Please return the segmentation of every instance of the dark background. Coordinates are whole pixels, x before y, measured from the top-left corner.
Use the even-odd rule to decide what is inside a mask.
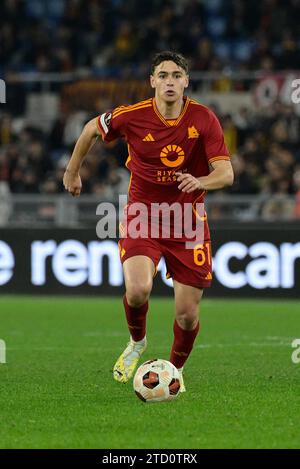
[[[98,286],[91,286],[86,282],[75,287],[71,287],[64,285],[55,278],[52,269],[52,257],[48,257],[46,261],[46,285],[36,286],[31,283],[31,242],[38,240],[55,240],[57,244],[70,239],[79,241],[86,246],[89,241],[105,242],[105,240],[98,240],[94,230],[80,229],[49,230],[41,229],[21,229],[17,230],[1,229],[1,239],[10,246],[13,251],[15,258],[14,274],[10,281],[4,285],[0,286],[0,293],[53,294],[82,295],[120,295],[124,290],[124,285],[117,287],[110,285],[108,279],[108,264],[106,255],[103,260],[103,283]],[[300,233],[299,225],[291,223],[285,225],[272,223],[260,225],[256,223],[247,223],[238,225],[229,223],[212,224],[211,231],[213,243],[213,257],[220,247],[227,243],[238,242],[243,243],[248,247],[259,242],[271,243],[278,249],[282,243],[287,242],[294,244],[299,243]],[[295,262],[295,284],[293,288],[254,288],[248,285],[241,288],[229,288],[222,284],[222,280],[215,273],[211,289],[206,290],[205,297],[259,297],[263,298],[286,297],[300,298],[300,257]],[[232,257],[228,263],[229,268],[231,273],[244,272],[246,267],[254,259],[247,255],[243,260]],[[162,281],[162,275],[159,271],[154,280],[153,293],[160,296],[173,295],[173,290]],[[280,257],[278,265],[281,269],[280,279],[283,275],[286,261]],[[265,255],[260,255],[258,259],[264,259]],[[262,271],[259,275],[264,276],[266,272]],[[270,267],[276,269],[277,264]],[[1,256],[0,258],[0,270],[1,268]],[[116,243],[117,241],[109,240]]]

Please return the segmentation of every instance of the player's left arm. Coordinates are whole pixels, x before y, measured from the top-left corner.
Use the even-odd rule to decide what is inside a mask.
[[[228,149],[225,143],[223,130],[218,119],[214,113],[210,109],[207,113],[205,122],[207,123],[202,132],[202,142],[208,165],[212,170],[207,176],[195,177],[193,175],[185,173],[184,174],[176,173],[177,179],[180,183],[178,188],[184,192],[190,193],[196,190],[216,190],[232,185],[234,180],[234,175],[232,166],[230,161],[230,157]]]
[[[180,182],[178,188],[183,192],[189,193],[199,189],[208,191],[213,190],[221,189],[228,186],[232,186],[234,179],[234,175],[232,166],[230,160],[219,160],[210,163],[212,170],[210,174],[206,176],[200,177],[195,177],[188,173],[175,173],[177,177],[177,181]]]

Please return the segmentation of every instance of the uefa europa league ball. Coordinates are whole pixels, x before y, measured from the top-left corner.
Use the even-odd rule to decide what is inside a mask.
[[[179,373],[177,369],[173,364],[166,360],[160,359],[152,359],[144,363],[138,368],[134,377],[133,384],[134,390],[137,396],[144,402],[156,402],[169,401],[175,399],[180,390],[180,386]]]

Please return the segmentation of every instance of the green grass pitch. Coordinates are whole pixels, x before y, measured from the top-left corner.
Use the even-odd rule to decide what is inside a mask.
[[[111,371],[115,360],[126,344],[128,337],[121,299],[93,298],[63,298],[1,297],[0,302],[0,338],[6,342],[6,364],[0,364],[0,448],[186,448],[300,448],[300,364],[292,364],[292,340],[300,336],[300,313],[299,302],[293,301],[218,300],[204,299],[201,310],[202,329],[186,367],[185,380],[187,391],[172,402],[156,404],[145,404],[136,398],[132,388],[132,381],[125,385],[114,382]],[[148,348],[142,359],[168,358],[172,341],[173,303],[171,299],[152,299],[148,319]]]

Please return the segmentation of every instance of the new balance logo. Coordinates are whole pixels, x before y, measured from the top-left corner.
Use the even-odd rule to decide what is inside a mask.
[[[149,134],[147,134],[143,140],[144,141],[155,141],[152,135],[151,134],[150,132]]]
[[[194,138],[198,138],[199,136],[199,134],[197,130],[194,126],[188,128],[188,139]]]
[[[181,357],[185,357],[189,355],[185,352],[180,352],[174,351],[174,355],[175,354]]]

